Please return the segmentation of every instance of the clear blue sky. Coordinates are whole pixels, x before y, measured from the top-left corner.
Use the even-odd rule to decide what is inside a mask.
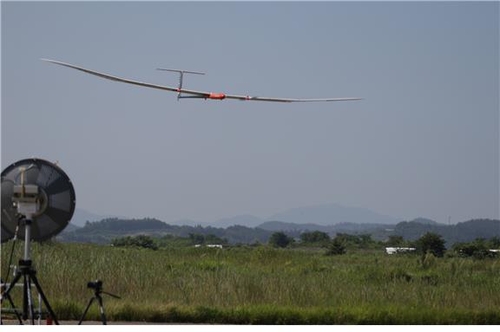
[[[107,2],[17,3],[1,2],[2,72],[1,159],[2,169],[17,160],[33,156],[58,162],[74,182],[78,207],[99,214],[112,214],[133,217],[157,217],[169,223],[184,217],[206,222],[243,213],[266,217],[292,207],[331,203],[363,207],[403,219],[424,216],[446,223],[482,217],[499,218],[499,3],[335,3],[233,3]],[[52,58],[124,77],[160,84],[177,85],[177,76],[154,70],[160,66],[203,71],[208,75],[187,77],[185,87],[231,93],[283,97],[364,97],[364,101],[344,103],[286,104],[228,101],[176,100],[175,94],[120,84],[43,62],[39,58]]]

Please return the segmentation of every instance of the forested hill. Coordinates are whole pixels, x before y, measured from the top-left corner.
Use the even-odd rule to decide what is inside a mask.
[[[141,234],[155,237],[168,235],[172,235],[182,237],[188,237],[192,234],[210,235],[214,235],[220,238],[227,239],[229,243],[245,243],[266,242],[270,236],[271,232],[257,228],[250,228],[242,226],[232,226],[225,229],[221,228],[194,226],[186,226],[170,225],[157,219],[152,218],[138,219],[129,219],[110,218],[95,222],[87,222],[84,227],[62,232],[57,238],[62,241],[67,242],[83,242],[104,244],[109,242],[116,237]]]
[[[333,225],[328,227],[309,224],[299,224],[276,222],[265,223],[255,228],[240,226],[233,226],[225,228],[180,225],[170,225],[157,219],[150,218],[138,219],[107,218],[97,222],[87,222],[84,227],[67,229],[58,235],[57,239],[66,242],[85,242],[105,244],[110,243],[113,238],[143,234],[155,237],[170,235],[181,237],[189,237],[193,234],[204,235],[214,235],[232,244],[250,244],[258,242],[265,244],[274,232],[281,231],[295,238],[299,238],[301,233],[313,231],[323,231],[333,238],[336,233],[358,234],[370,234],[376,239],[384,241],[391,235],[401,235],[405,240],[414,241],[426,233],[431,232],[441,235],[446,242],[447,248],[457,242],[468,242],[480,238],[489,239],[496,236],[500,238],[500,220],[480,219],[472,220],[452,225],[439,224],[431,220],[420,218],[410,221],[401,222],[396,225],[381,225],[345,224]]]
[[[425,223],[414,221],[397,223],[393,234],[402,236],[405,240],[416,240],[426,233],[431,232],[441,235],[446,242],[446,245],[449,246],[457,242],[468,242],[480,238],[488,239],[494,237],[500,237],[500,220],[482,219],[477,219],[459,223],[455,225],[447,225],[430,222]]]
[[[98,222],[87,222],[84,227],[87,232],[98,231],[125,232],[137,231],[158,230],[167,230],[173,227],[157,219],[152,218],[136,219],[129,219],[107,218],[109,219],[104,219]]]

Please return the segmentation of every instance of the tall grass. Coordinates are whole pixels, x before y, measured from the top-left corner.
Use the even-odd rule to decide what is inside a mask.
[[[219,249],[213,248],[181,248],[155,251],[131,248],[116,248],[96,245],[51,243],[47,244],[34,244],[32,254],[41,284],[60,319],[78,319],[93,291],[87,288],[87,281],[103,279],[103,290],[122,296],[121,301],[104,296],[108,319],[186,322],[289,324],[419,324],[500,324],[500,298],[498,294],[500,283],[500,261],[491,259],[479,261],[471,259],[426,257],[424,261],[415,256],[387,256],[382,252],[359,252],[338,256],[326,256],[317,251],[273,249],[268,247]],[[7,268],[8,248],[4,245],[2,249],[2,278]],[[98,319],[97,306],[93,306],[87,317]],[[21,247],[14,257],[21,257]]]

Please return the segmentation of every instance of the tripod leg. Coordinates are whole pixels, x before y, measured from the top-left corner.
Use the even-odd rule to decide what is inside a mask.
[[[78,324],[78,325],[82,325],[81,324],[85,317],[91,305],[95,298],[93,296],[89,301],[80,320]]]
[[[25,319],[29,318],[31,322],[31,325],[34,325],[34,311],[32,294],[31,285],[31,281],[29,275],[25,275],[24,278],[24,295],[23,293],[24,299],[24,311]]]
[[[23,324],[22,318],[20,314],[17,310],[14,304],[12,299],[8,293],[7,295],[3,295],[3,297],[6,297],[9,302],[11,306],[14,311],[14,315],[15,314],[17,319],[18,319],[20,325],[24,325]],[[0,323],[1,325],[1,321],[0,319]],[[1,320],[1,316],[0,318]]]
[[[57,325],[59,325],[58,321],[55,314],[46,297],[40,285],[36,276],[35,274],[31,275],[31,278],[36,288],[42,299],[42,300],[46,307],[49,313],[49,314],[53,320],[53,322]]]
[[[106,317],[105,315],[103,303],[102,297],[100,295],[96,295],[97,299],[98,299],[100,312],[101,318],[101,322],[102,320],[103,325],[107,325]]]
[[[15,311],[15,313],[21,325],[23,325],[21,316],[15,307],[11,297],[10,298],[10,293],[21,277],[23,275],[20,272],[16,273],[12,282],[10,283],[8,288],[3,293],[1,297],[1,301],[3,304],[3,298],[7,298]]]

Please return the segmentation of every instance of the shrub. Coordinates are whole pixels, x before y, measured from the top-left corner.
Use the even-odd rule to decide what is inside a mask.
[[[417,240],[416,243],[417,251],[421,253],[424,258],[427,253],[431,253],[437,257],[443,257],[446,250],[445,242],[440,235],[431,232],[427,232],[427,233]]]
[[[282,232],[276,232],[271,235],[271,236],[269,240],[269,244],[275,247],[285,248],[286,247],[295,241],[293,239]]]
[[[131,246],[134,247],[138,247],[156,250],[158,249],[158,247],[152,238],[148,236],[144,235],[139,235],[134,237],[128,236],[124,237],[116,238],[112,240],[111,244],[116,247],[127,247]]]
[[[453,251],[455,251],[459,256],[464,257],[472,257],[476,259],[492,258],[496,256],[496,252],[490,252],[486,244],[483,240],[476,240],[469,243],[456,243],[453,247]]]
[[[328,255],[342,255],[346,253],[346,248],[344,242],[341,238],[337,237],[331,241],[331,242],[326,253]]]
[[[319,243],[326,242],[330,241],[330,238],[328,234],[324,232],[319,231],[315,231],[313,232],[305,232],[301,234],[300,238],[302,242],[307,243]]]

